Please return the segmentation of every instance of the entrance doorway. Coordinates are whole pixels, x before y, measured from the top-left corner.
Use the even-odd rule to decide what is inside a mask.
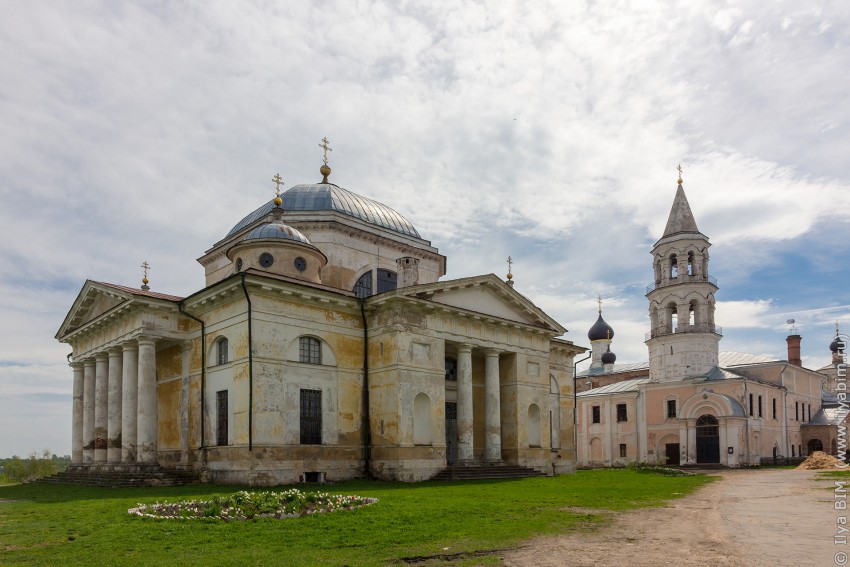
[[[808,442],[807,447],[808,451],[808,455],[810,455],[816,451],[823,451],[823,444],[821,440],[817,439],[812,439]]]
[[[696,423],[697,463],[712,464],[720,464],[719,434],[719,426],[717,418],[712,415],[704,415],[699,417]]]
[[[454,464],[457,460],[458,455],[457,416],[457,403],[453,402],[447,402],[445,408],[446,425],[445,429],[446,433],[446,458],[448,466]]]
[[[679,443],[669,443],[665,445],[666,464],[676,466],[680,465],[680,447]]]

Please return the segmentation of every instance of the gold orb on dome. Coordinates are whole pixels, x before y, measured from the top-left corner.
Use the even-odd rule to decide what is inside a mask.
[[[282,200],[280,196],[276,196],[273,201],[276,206],[281,206],[282,202]]]

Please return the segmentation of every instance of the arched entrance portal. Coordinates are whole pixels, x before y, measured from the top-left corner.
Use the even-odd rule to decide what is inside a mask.
[[[720,464],[719,432],[719,425],[716,416],[706,414],[698,418],[696,424],[697,463],[703,464]]]
[[[811,439],[808,443],[807,447],[809,455],[816,451],[823,451],[823,444],[821,440],[817,439]]]

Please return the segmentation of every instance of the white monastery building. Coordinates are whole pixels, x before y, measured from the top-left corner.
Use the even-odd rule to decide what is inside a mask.
[[[389,207],[330,183],[326,156],[320,183],[297,185],[280,194],[280,176],[275,176],[279,194],[240,220],[198,259],[206,274],[204,287],[183,297],[153,292],[146,278],[141,289],[87,280],[55,337],[72,348],[73,390],[72,459],[76,471],[129,471],[152,468],[190,471],[209,481],[263,485],[315,480],[340,480],[366,476],[415,482],[430,478],[450,467],[514,466],[552,475],[575,471],[573,361],[585,349],[559,337],[567,330],[518,292],[494,274],[443,281],[447,259],[401,215]],[[716,342],[707,301],[696,302],[707,337],[687,348]],[[686,357],[676,364],[712,365],[711,353],[697,360]]]
[[[615,365],[616,357],[610,348],[615,331],[602,318],[600,302],[599,317],[587,335],[591,342],[592,365],[577,376],[578,466],[612,466],[635,462],[738,467],[772,462],[783,457],[800,458],[818,449],[836,453],[838,426],[846,417],[825,374],[802,367],[800,353],[801,337],[793,331],[787,338],[788,360],[779,360],[738,352],[718,352],[722,331],[714,319],[717,282],[709,273],[709,240],[698,229],[680,179],[664,233],[651,250],[654,281],[647,289],[650,329],[645,338],[650,360],[646,363]],[[842,342],[837,337],[831,346],[836,370],[844,362]]]

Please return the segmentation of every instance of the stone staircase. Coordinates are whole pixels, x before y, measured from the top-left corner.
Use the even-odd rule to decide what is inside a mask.
[[[64,471],[49,477],[38,479],[34,483],[121,488],[125,487],[162,486],[179,486],[201,482],[198,475],[191,471],[167,469],[156,466],[134,466],[122,468],[70,467]]]
[[[441,471],[430,480],[443,481],[472,480],[511,479],[534,477],[543,477],[547,475],[533,468],[516,465],[500,464],[472,464],[470,465],[453,465],[446,468]]]

